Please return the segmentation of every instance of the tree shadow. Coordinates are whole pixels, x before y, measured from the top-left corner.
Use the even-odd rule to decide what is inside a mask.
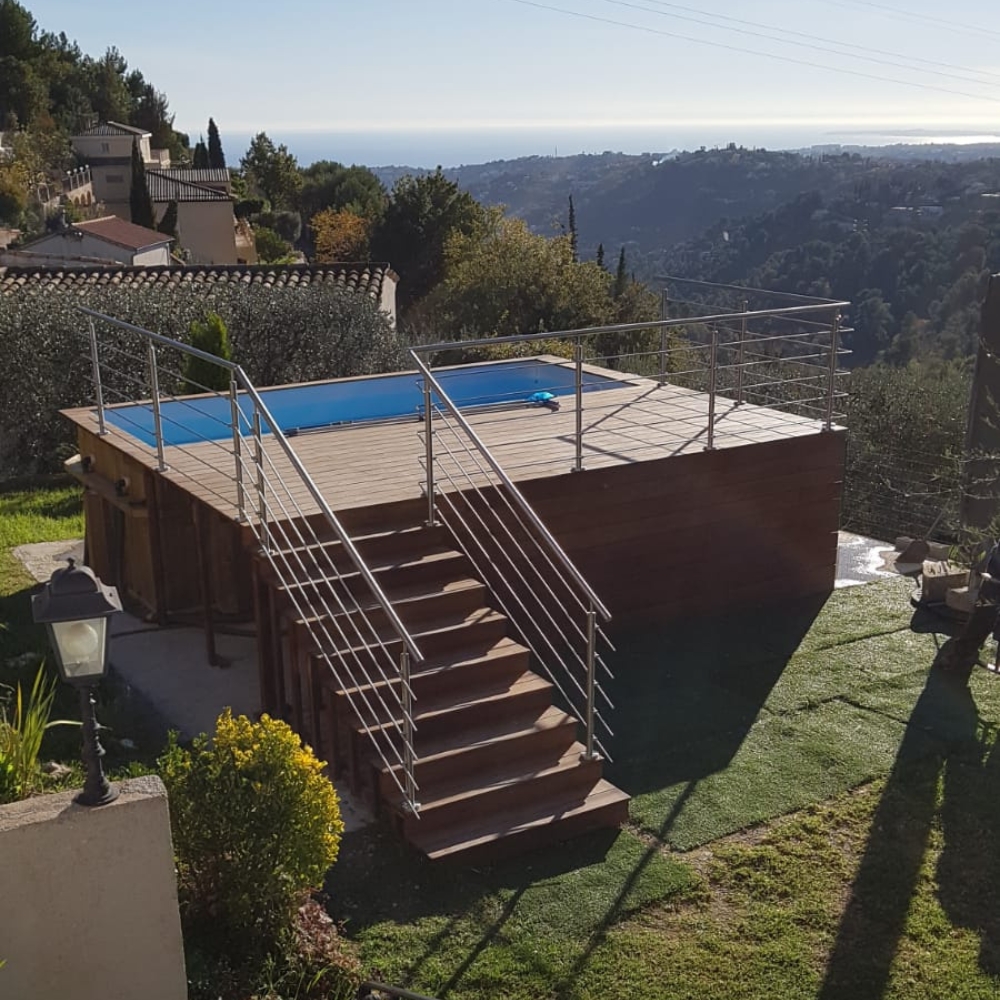
[[[990,855],[990,840],[973,847],[985,824],[977,801],[992,797],[995,801],[1000,763],[987,769],[981,767],[983,733],[976,704],[966,684],[933,667],[909,720],[892,769],[872,820],[869,837],[837,934],[819,997],[825,999],[875,1000],[884,996],[926,855],[939,804],[939,787],[943,779],[946,846],[941,856],[942,903],[956,921],[981,929],[989,926],[991,955],[995,947],[995,925],[987,915],[997,869]]]

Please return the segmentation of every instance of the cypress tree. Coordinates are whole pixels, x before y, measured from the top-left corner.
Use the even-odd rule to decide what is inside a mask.
[[[176,241],[178,237],[177,231],[178,219],[178,204],[176,200],[171,200],[168,204],[163,216],[157,226],[158,231],[166,235],[170,236]]]
[[[200,138],[193,151],[193,169],[207,169],[210,164],[210,158],[208,150],[203,139]]]
[[[133,142],[131,165],[131,178],[130,207],[131,221],[136,224],[151,229],[155,229],[155,215],[153,203],[147,185],[145,167],[138,142]]]
[[[602,241],[597,247],[596,261],[597,265],[603,270],[605,269],[605,253]]]
[[[578,262],[578,234],[576,224],[575,210],[572,195],[569,195],[569,209],[568,224],[569,236],[573,262]]]
[[[191,346],[227,361],[231,359],[231,353],[226,325],[216,312],[209,312],[206,316],[204,322],[196,320],[189,325],[189,341]],[[192,355],[187,355],[184,367],[184,381],[182,385],[182,393],[199,393],[209,390],[223,391],[229,387],[230,379],[229,371],[213,363]]]
[[[208,143],[207,147],[208,161],[208,166],[214,169],[226,169],[226,163],[225,156],[222,148],[220,136],[214,119],[210,118],[208,124]]]
[[[613,298],[618,299],[623,295],[627,287],[628,279],[625,248],[622,245],[620,253],[618,264],[612,292]]]

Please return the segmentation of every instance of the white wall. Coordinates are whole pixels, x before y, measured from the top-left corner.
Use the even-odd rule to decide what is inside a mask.
[[[37,258],[46,257],[67,261],[75,258],[82,261],[76,266],[83,266],[83,261],[106,261],[110,263],[133,264],[148,266],[170,263],[169,248],[165,246],[151,249],[138,254],[127,248],[114,245],[89,233],[71,230],[53,233],[35,242],[25,251],[25,255],[35,259],[34,263],[40,263]],[[18,251],[9,251],[12,255]]]

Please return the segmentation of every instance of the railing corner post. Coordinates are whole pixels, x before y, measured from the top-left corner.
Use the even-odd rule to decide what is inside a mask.
[[[255,407],[253,415],[254,459],[257,475],[257,482],[258,516],[261,546],[265,554],[270,553],[270,536],[268,522],[266,502],[266,477],[264,467],[264,460],[260,413]]]
[[[99,436],[105,436],[107,432],[104,407],[103,392],[97,336],[93,318],[89,316],[89,335],[91,355],[92,373],[95,389],[95,400],[97,409],[98,427]]]
[[[157,454],[157,471],[162,472],[167,469],[165,458],[161,414],[157,359],[155,343],[150,339],[148,343],[147,354],[155,439]]]
[[[420,804],[417,800],[418,791],[415,774],[416,757],[414,750],[413,701],[411,685],[411,664],[410,653],[404,642],[400,657],[401,704],[403,728],[403,748],[404,778],[406,800],[405,805],[414,816],[419,816]]]
[[[433,408],[432,389],[429,379],[424,378],[424,418],[425,450],[427,509],[427,527],[433,527],[437,525],[435,498],[434,456],[433,437]]]
[[[829,431],[833,430],[834,401],[836,393],[836,386],[839,350],[839,337],[841,317],[839,309],[834,315],[831,325],[830,349],[828,371],[827,393],[823,431]]]
[[[239,406],[237,379],[234,372],[231,376],[229,389],[235,468],[235,480],[237,499],[238,521],[244,524],[247,520],[245,492],[243,480],[243,469],[240,426],[241,414]]]
[[[586,667],[587,671],[586,682],[586,739],[584,759],[593,761],[597,755],[595,747],[596,739],[596,668],[597,660],[596,649],[597,627],[597,611],[591,606],[586,615]]]
[[[575,458],[573,472],[583,471],[583,455],[582,446],[583,424],[583,362],[584,350],[581,342],[578,338],[574,343],[575,387]]]
[[[709,400],[706,451],[714,450],[716,401],[717,393],[718,327],[713,324],[711,330],[710,366],[709,373]]]
[[[744,315],[741,320],[738,352],[737,369],[736,406],[742,405],[744,392],[744,379],[745,347],[748,325],[746,314],[749,310],[749,302],[745,298],[742,303],[742,311]]]

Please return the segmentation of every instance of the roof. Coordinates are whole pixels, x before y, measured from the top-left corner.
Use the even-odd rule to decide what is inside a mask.
[[[230,176],[227,168],[211,168],[199,169],[172,167],[170,168],[147,168],[147,175],[154,172],[170,179],[188,183],[205,185],[216,184],[230,185]]]
[[[36,267],[0,267],[0,297],[22,291],[57,290],[69,292],[84,292],[87,288],[112,284],[134,288],[187,283],[208,286],[222,284],[245,285],[262,285],[272,287],[308,287],[314,284],[329,284],[368,295],[379,302],[384,282],[398,280],[398,276],[385,263],[337,263],[331,264],[277,265],[227,265],[127,267],[89,267],[69,269],[44,269]]]
[[[98,238],[125,248],[137,251],[171,242],[172,238],[164,233],[144,227],[112,215],[93,220],[74,223],[70,228],[88,233]]]
[[[149,131],[131,126],[121,124],[116,122],[108,121],[94,126],[85,130],[80,134],[84,136],[136,136],[140,137],[151,136]]]
[[[147,186],[153,202],[164,202],[175,201],[179,202],[202,201],[232,201],[228,195],[216,190],[173,177],[171,171],[146,169]]]

